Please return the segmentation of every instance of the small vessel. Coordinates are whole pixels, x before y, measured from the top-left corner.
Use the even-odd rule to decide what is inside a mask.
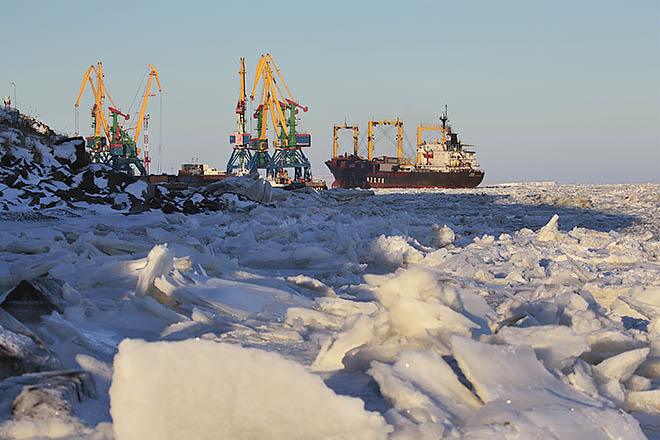
[[[465,148],[469,146],[462,143],[448,123],[446,106],[440,119],[442,126],[418,126],[417,159],[415,163],[401,155],[402,122],[398,120],[394,121],[369,121],[369,157],[365,159],[357,155],[357,134],[355,138],[354,154],[350,155],[336,156],[337,145],[336,141],[337,125],[335,130],[334,157],[325,162],[335,178],[334,188],[474,188],[482,182],[485,173],[476,162],[476,152]],[[399,128],[397,157],[389,157],[385,156],[373,158],[373,126],[377,124],[395,125]],[[438,130],[443,133],[438,140],[430,142],[422,142],[421,137],[423,130]],[[342,126],[341,128],[351,128],[357,132],[357,128]]]

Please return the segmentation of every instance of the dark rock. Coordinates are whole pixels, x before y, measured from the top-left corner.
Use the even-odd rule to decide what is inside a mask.
[[[0,165],[1,165],[8,168],[11,167],[12,163],[15,159],[10,153],[3,154],[5,155],[0,156]]]
[[[82,178],[80,183],[78,186],[79,188],[87,193],[95,194],[99,192],[99,190],[96,186],[94,182],[94,172],[88,169],[82,174]]]
[[[189,199],[184,201],[182,208],[183,213],[187,214],[191,214],[199,212],[199,211],[195,206],[191,199]]]
[[[19,176],[15,174],[8,174],[2,179],[2,183],[10,187],[18,188],[25,185],[21,182],[17,182],[21,185],[17,187],[17,184],[16,180],[17,180]]]
[[[0,394],[2,398],[0,405],[0,414],[6,416],[10,415],[14,420],[26,419],[47,419],[53,417],[73,417],[75,405],[89,398],[94,398],[98,396],[94,381],[90,374],[81,370],[62,370],[28,374],[10,378],[0,382]]]
[[[40,205],[40,209],[47,209],[52,208],[58,205],[59,201],[53,201],[47,204],[44,204]]]
[[[66,201],[70,201],[71,199],[70,191],[58,190],[54,192],[54,195],[61,199],[62,200]]]
[[[177,210],[176,206],[170,203],[165,203],[162,207],[162,209],[163,213],[168,214],[172,213],[177,211]]]
[[[57,169],[52,171],[51,176],[52,174],[52,179],[57,181],[66,182],[69,180],[67,175],[63,172],[60,170],[58,170]]]
[[[75,147],[76,149],[76,160],[71,164],[71,168],[73,171],[77,171],[90,164],[91,162],[91,158],[90,154],[86,151],[85,146],[85,142],[83,137],[76,138],[78,142]]]
[[[9,292],[0,304],[0,307],[10,313],[23,323],[29,326],[37,324],[41,321],[42,316],[51,314],[54,310],[63,314],[66,302],[63,297],[63,293],[62,288],[64,284],[61,280],[42,278],[29,281],[23,280],[13,289]]]
[[[107,174],[108,182],[108,186],[113,192],[117,192],[122,190],[129,184],[133,183],[138,180],[137,177],[131,176],[125,173],[116,171],[111,169]]]
[[[129,193],[129,197],[131,205],[128,213],[135,214],[145,212],[150,210],[148,201],[143,200],[136,197]]]
[[[0,380],[13,376],[34,372],[49,370],[60,367],[60,363],[57,358],[34,333],[5,310],[0,309]]]
[[[78,201],[83,199],[85,195],[81,188],[75,187],[74,187],[68,190],[68,194],[70,195],[71,199],[76,200]]]

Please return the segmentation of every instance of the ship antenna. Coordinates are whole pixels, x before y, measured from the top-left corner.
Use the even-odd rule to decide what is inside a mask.
[[[443,125],[443,129],[447,128],[446,127],[446,123],[448,119],[447,106],[448,105],[445,105],[445,109],[439,119],[441,120]]]

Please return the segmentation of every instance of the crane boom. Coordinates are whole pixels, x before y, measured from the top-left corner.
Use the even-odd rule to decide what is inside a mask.
[[[245,100],[246,99],[245,86],[245,76],[246,72],[245,67],[245,58],[241,58],[241,70],[239,71],[240,77],[240,100],[243,104]]]
[[[257,86],[261,77],[263,73],[264,64],[266,60],[265,56],[261,55],[255,71],[255,78],[253,87],[252,92],[250,95],[250,99],[254,101],[254,95],[256,91]],[[263,96],[263,90],[262,92],[262,98]]]
[[[275,64],[274,60],[273,60],[271,55],[268,52],[266,55],[267,59],[271,62],[273,67],[285,88],[291,100],[294,100],[279,71],[279,70]],[[281,92],[280,95],[282,95]]]
[[[107,93],[107,92],[103,83],[102,62],[98,62],[97,67],[91,65],[87,70],[84,75],[77,101],[75,104],[76,109],[78,106],[86,85],[89,81],[94,97],[95,103],[93,109],[95,120],[95,128],[94,137],[98,138],[102,137],[102,130],[108,139],[110,139],[109,127],[103,111],[103,99]],[[97,82],[96,88],[91,76],[92,72],[96,76]],[[101,124],[97,123],[100,119]]]
[[[295,101],[282,77],[274,63],[269,53],[261,56],[257,65],[255,75],[255,79],[250,99],[254,101],[254,96],[258,85],[261,79],[262,86],[261,101],[257,113],[261,111],[270,113],[270,117],[273,124],[277,137],[289,136],[286,119],[282,108],[288,103],[300,107],[303,111],[307,111],[307,107],[303,107]],[[266,139],[267,115],[263,116],[260,134],[260,140]],[[288,94],[289,98],[285,97],[276,80],[273,71],[274,69]]]
[[[265,70],[267,74],[267,78],[271,84],[271,111],[275,111],[275,119],[278,121],[273,121],[277,135],[280,136],[282,129],[288,137],[288,131],[286,125],[286,119],[282,110],[282,108],[285,104],[279,101],[279,97],[283,95],[282,94],[273,76],[269,65],[268,64]],[[274,106],[275,110],[272,110]],[[274,91],[277,90],[277,93]]]
[[[238,114],[238,133],[242,135],[245,133],[245,120],[246,102],[245,77],[246,73],[245,64],[245,58],[240,58],[241,66],[239,71],[240,81],[240,85],[239,98],[236,107],[236,114]],[[241,137],[240,145],[245,144]]]
[[[94,85],[90,77],[91,73],[94,69],[94,67],[92,64],[87,70],[84,75],[79,93],[78,97],[74,106],[79,108],[79,103],[85,88],[88,79],[93,89]]]
[[[155,77],[158,87],[159,93],[162,93],[162,90],[157,71],[155,67],[152,64],[148,64],[151,69],[149,76],[149,81],[148,79],[146,90],[136,124],[136,130],[134,138],[134,142],[137,144],[142,128],[146,109],[149,96],[156,96],[154,95],[150,95],[150,89],[153,78]]]
[[[245,111],[245,102],[246,98],[245,83],[245,76],[246,72],[245,67],[245,58],[241,58],[241,68],[238,72],[240,76],[240,88],[239,97],[236,108],[236,113],[240,115],[244,115]]]

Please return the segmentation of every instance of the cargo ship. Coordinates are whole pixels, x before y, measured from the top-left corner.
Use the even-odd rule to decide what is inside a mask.
[[[440,118],[441,126],[419,126],[417,134],[417,159],[414,164],[409,158],[402,157],[402,148],[401,144],[403,123],[397,119],[396,121],[369,121],[368,154],[366,159],[357,155],[357,126],[335,126],[333,158],[325,162],[335,178],[333,188],[474,188],[482,182],[485,172],[479,168],[476,159],[476,152],[465,148],[472,146],[463,144],[450,127],[446,108]],[[373,158],[373,125],[393,125],[398,127],[398,157],[389,157],[385,156]],[[337,130],[343,128],[353,129],[355,133],[354,154],[337,155]],[[440,139],[430,142],[422,141],[422,133],[426,130],[437,130],[441,132]]]

